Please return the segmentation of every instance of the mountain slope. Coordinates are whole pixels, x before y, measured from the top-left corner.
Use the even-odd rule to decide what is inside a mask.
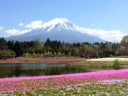
[[[38,28],[27,33],[21,35],[15,36],[11,36],[4,39],[8,40],[12,40],[25,41],[37,40],[35,39],[40,38],[41,41],[45,42],[47,38],[50,38],[50,40],[58,40],[71,43],[74,42],[88,42],[92,43],[97,42],[105,42],[105,41],[95,36],[90,35],[88,34],[82,33],[76,30],[78,26],[77,26],[74,24],[73,24],[68,20],[64,18],[58,18],[54,19],[46,23],[40,28]]]

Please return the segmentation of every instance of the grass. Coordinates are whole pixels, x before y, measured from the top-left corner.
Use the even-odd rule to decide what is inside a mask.
[[[88,60],[86,61],[82,61],[70,62],[69,64],[73,66],[77,65],[82,66],[85,68],[86,68],[86,67],[91,69],[96,68],[103,69],[104,70],[110,68],[111,69],[115,67],[113,67],[114,63],[113,61],[100,61],[96,60],[98,61]],[[120,63],[120,68],[128,68],[128,62],[122,61]],[[114,60],[115,60],[115,59],[114,58]]]
[[[101,58],[97,59],[92,59],[87,61],[112,61],[116,59],[119,59],[121,61],[128,62],[128,58]]]
[[[0,60],[1,65],[2,64],[7,63],[28,63],[33,64],[31,63],[38,64],[70,64],[72,66],[76,66],[74,65],[78,66],[82,66],[83,68],[87,68],[87,67],[91,69],[95,68],[99,68],[104,70],[109,68],[113,68],[113,63],[114,65],[113,61],[117,59],[121,62],[120,67],[123,68],[128,68],[128,59],[126,58],[109,58],[93,59],[88,60],[84,59],[86,60],[82,59],[84,60],[78,59],[69,59],[71,60],[66,59],[62,59],[62,62],[61,59],[49,59],[43,60],[42,58],[42,60],[35,58],[23,58],[21,59],[16,59],[12,60],[14,59],[8,60]],[[69,61],[66,61],[67,60]]]

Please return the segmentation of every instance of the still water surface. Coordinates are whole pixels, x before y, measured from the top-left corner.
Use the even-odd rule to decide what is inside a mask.
[[[19,77],[34,76],[38,76],[53,75],[65,74],[74,73],[89,72],[100,70],[102,69],[94,68],[87,68],[83,66],[73,66],[66,64],[0,64],[0,78],[13,77]],[[106,70],[108,69],[103,69]]]

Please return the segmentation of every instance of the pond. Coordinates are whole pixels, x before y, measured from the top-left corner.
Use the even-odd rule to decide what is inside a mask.
[[[87,68],[83,66],[78,66],[78,65],[73,66],[66,64],[0,64],[0,78],[13,77],[21,77],[34,76],[38,76],[53,75],[65,74],[74,73],[89,72],[102,70],[106,70],[109,68],[105,69],[107,68],[103,69],[101,69],[94,67],[96,68]]]

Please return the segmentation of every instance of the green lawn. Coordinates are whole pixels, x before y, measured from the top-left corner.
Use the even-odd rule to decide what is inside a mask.
[[[98,58],[100,59],[96,59],[86,60],[89,61],[112,61],[116,59],[119,59],[120,61],[124,61],[128,62],[128,58]]]

